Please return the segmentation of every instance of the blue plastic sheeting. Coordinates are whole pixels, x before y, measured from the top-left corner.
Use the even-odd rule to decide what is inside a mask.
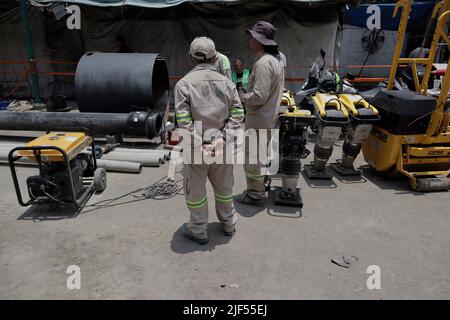
[[[361,28],[366,28],[367,19],[371,16],[371,13],[367,13],[367,9],[369,5],[362,5],[358,7],[351,6],[349,10],[345,13],[344,23]],[[413,3],[413,5],[408,24],[408,27],[417,25],[426,20],[430,16],[436,2],[416,2],[418,3]],[[381,29],[386,30],[397,30],[400,21],[401,13],[400,9],[395,18],[392,17],[394,10],[395,4],[378,4],[381,10]]]

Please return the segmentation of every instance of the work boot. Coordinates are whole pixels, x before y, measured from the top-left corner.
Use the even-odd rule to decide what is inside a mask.
[[[236,228],[234,226],[232,230],[226,230],[222,225],[223,234],[228,237],[232,237],[234,236],[236,232]]]
[[[204,239],[196,237],[192,232],[188,229],[187,224],[184,224],[181,231],[182,231],[182,235],[186,238],[200,245],[205,245],[209,242],[208,238],[204,238]]]
[[[246,193],[236,198],[236,201],[239,203],[247,205],[256,206],[263,206],[264,200],[265,199],[255,199],[250,196]]]

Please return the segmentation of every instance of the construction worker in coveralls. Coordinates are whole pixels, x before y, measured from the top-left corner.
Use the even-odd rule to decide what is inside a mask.
[[[214,43],[211,39],[204,37],[198,37],[192,41],[189,52],[192,62],[197,65],[175,85],[175,108],[178,127],[189,132],[192,138],[189,146],[183,145],[183,153],[193,151],[195,139],[202,139],[199,144],[204,154],[223,153],[224,145],[236,129],[241,127],[244,117],[244,112],[236,88],[232,82],[217,71],[213,65],[216,58],[216,52]],[[197,164],[194,156],[189,163],[183,162],[184,190],[186,201],[190,214],[190,222],[182,227],[182,232],[185,237],[201,245],[208,243],[207,225],[208,221],[208,200],[206,194],[206,180],[209,179],[215,193],[215,207],[217,216],[221,224],[225,236],[233,236],[235,232],[236,214],[233,205],[233,186],[234,182],[233,169],[233,164],[226,164],[224,159],[222,164],[218,163],[207,164],[203,161]],[[203,135],[210,129],[215,129],[219,133],[212,137]],[[197,129],[197,125],[201,121],[201,133]]]
[[[277,127],[280,103],[284,87],[284,73],[282,64],[280,62],[280,55],[277,44],[274,40],[276,30],[273,25],[265,21],[259,21],[250,29],[246,31],[250,34],[249,46],[255,57],[255,61],[249,79],[249,87],[246,91],[241,87],[239,91],[240,98],[246,109],[246,129],[252,129],[256,130],[258,137],[258,148],[261,143],[259,134],[265,132],[260,129],[267,130],[267,141],[270,141],[270,130]],[[255,164],[245,163],[244,170],[246,175],[247,189],[236,201],[243,204],[257,206],[263,205],[266,190],[265,183],[266,176],[261,174],[261,169],[264,165],[260,163]],[[247,142],[246,147],[246,154],[249,153],[249,145]]]

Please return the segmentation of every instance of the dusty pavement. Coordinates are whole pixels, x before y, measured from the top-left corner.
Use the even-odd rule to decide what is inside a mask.
[[[344,182],[334,177],[334,185],[310,186],[302,176],[299,183],[304,201],[304,207],[301,212],[271,205],[258,211],[248,207],[237,206],[239,217],[236,236],[231,240],[223,238],[213,210],[213,199],[209,186],[210,228],[210,243],[203,248],[180,237],[179,229],[188,217],[183,195],[164,201],[140,201],[95,210],[91,207],[86,208],[82,214],[72,217],[64,213],[22,208],[17,203],[8,168],[0,165],[1,196],[0,211],[0,298],[79,299],[83,298],[130,299],[345,299],[357,298],[382,299],[450,298],[450,192],[422,194],[411,192],[407,181],[382,181],[365,169],[363,181]],[[109,186],[103,194],[93,196],[89,204],[121,195],[137,188],[149,185],[165,175],[167,170],[166,165],[158,169],[147,168],[141,175],[108,174]],[[71,265],[78,265],[81,271],[81,290],[66,289],[66,269]],[[368,290],[366,283],[368,277],[367,268],[375,264],[381,268],[381,290]],[[354,255],[360,260],[348,270],[330,262],[335,255]],[[236,180],[235,194],[241,193],[244,188],[243,170],[239,165],[235,171]],[[23,177],[30,175],[31,169],[22,169]],[[359,165],[365,164],[360,156]],[[279,185],[281,181],[275,180],[274,185]]]

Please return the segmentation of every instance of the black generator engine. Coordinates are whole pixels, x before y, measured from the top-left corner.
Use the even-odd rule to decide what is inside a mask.
[[[66,206],[72,206],[81,210],[93,193],[105,191],[106,185],[106,171],[102,168],[97,168],[95,153],[95,147],[93,138],[84,132],[50,132],[45,135],[31,141],[24,146],[12,149],[9,154],[9,164],[11,169],[13,180],[19,203],[23,206],[51,203]],[[38,165],[39,175],[31,176],[26,179],[29,201],[23,201],[16,172],[15,162],[21,159],[25,157]]]
[[[41,174],[37,176],[31,176],[26,179],[27,187],[30,198],[35,200],[50,201],[70,201],[71,197],[71,188],[70,181],[67,176],[65,165],[63,162],[42,163]],[[70,166],[70,174],[73,184],[73,189],[76,196],[78,199],[83,191],[83,177],[90,177],[94,176],[94,168],[91,154],[81,153],[69,162]]]

